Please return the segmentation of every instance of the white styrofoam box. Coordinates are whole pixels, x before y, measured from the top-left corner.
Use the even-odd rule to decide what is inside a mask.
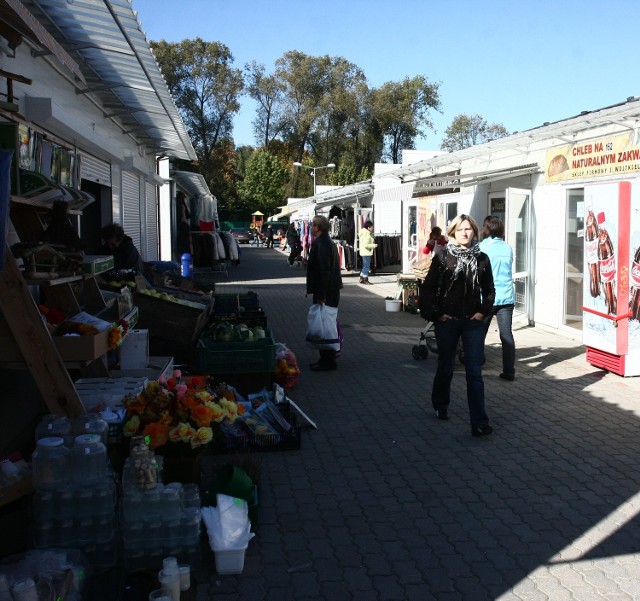
[[[122,370],[131,369],[141,369],[146,368],[149,362],[149,329],[132,329],[127,334],[119,348],[120,358],[120,366]]]
[[[214,550],[216,570],[219,575],[232,574],[238,574],[242,573],[244,566],[246,546],[244,548],[235,550],[221,550],[223,551]]]

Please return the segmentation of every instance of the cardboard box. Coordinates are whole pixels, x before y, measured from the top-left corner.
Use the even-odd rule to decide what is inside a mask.
[[[72,336],[53,336],[52,338],[60,356],[65,361],[90,362],[106,354],[109,349],[109,329],[106,329],[94,335]]]
[[[148,329],[133,329],[128,332],[119,348],[120,362],[120,370],[142,369],[147,368],[149,361],[149,333]]]
[[[82,267],[84,274],[95,275],[114,269],[114,257],[110,255],[85,255]]]

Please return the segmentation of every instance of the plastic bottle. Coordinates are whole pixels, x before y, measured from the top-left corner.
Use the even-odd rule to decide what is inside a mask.
[[[600,279],[605,298],[606,307],[609,314],[616,315],[617,309],[617,303],[615,291],[616,262],[614,248],[610,237],[605,227],[605,212],[600,212],[597,217],[599,229],[598,248],[598,255],[600,271]]]
[[[190,253],[185,253],[181,255],[181,277],[190,277],[192,273],[192,258]]]
[[[594,299],[600,295],[600,273],[598,263],[598,243],[599,233],[596,218],[591,208],[588,212],[585,225],[585,249],[586,261],[588,268],[590,283],[590,294]]]

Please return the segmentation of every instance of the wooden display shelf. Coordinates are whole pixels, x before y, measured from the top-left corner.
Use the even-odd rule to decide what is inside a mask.
[[[4,506],[20,498],[33,492],[33,488],[31,475],[25,475],[17,482],[7,487],[0,488],[0,507]]]

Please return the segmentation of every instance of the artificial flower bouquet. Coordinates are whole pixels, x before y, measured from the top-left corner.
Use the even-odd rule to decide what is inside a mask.
[[[208,376],[183,377],[177,369],[169,379],[149,382],[139,394],[126,397],[123,401],[127,411],[127,417],[123,430],[125,436],[143,435],[148,441],[152,450],[162,449],[169,452],[175,451],[179,454],[198,450],[219,439],[223,424],[233,424],[238,416],[243,415],[245,408],[238,400],[236,390],[222,383],[212,387]]]

